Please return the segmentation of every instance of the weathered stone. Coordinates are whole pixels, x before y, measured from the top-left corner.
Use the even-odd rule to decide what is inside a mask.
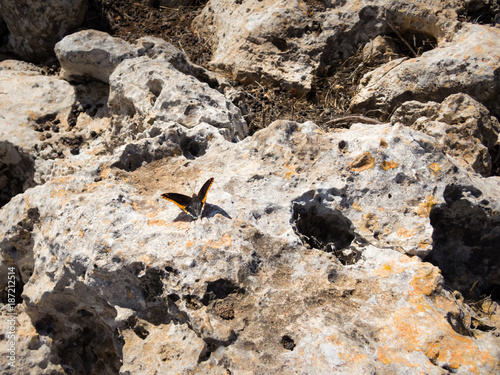
[[[441,47],[427,52],[416,58],[394,60],[366,74],[361,83],[360,91],[351,103],[352,109],[356,111],[363,111],[376,110],[388,114],[396,107],[406,101],[410,100],[427,101],[431,100],[440,102],[453,93],[466,93],[484,105],[496,116],[500,115],[500,106],[497,99],[500,93],[500,77],[498,73],[500,66],[500,29],[483,25],[465,24],[451,42]]]
[[[151,58],[171,63],[175,68],[185,74],[193,76],[213,87],[227,85],[223,78],[191,62],[183,52],[164,40],[156,37],[144,37],[139,39],[135,45],[130,44],[121,39],[113,37],[104,32],[93,30],[84,30],[65,37],[55,46],[55,51],[62,68],[61,76],[70,81],[84,82],[94,80],[109,83],[109,76],[123,60],[146,55]]]
[[[82,23],[87,6],[87,0],[53,0],[41,2],[35,2],[27,0],[2,0],[0,3],[0,12],[9,30],[9,45],[13,52],[23,59],[30,61],[42,61],[52,56],[54,46],[68,31],[77,27]]]
[[[354,53],[360,44],[367,43],[378,35],[392,33],[396,29],[428,36],[439,42],[444,41],[454,34],[459,3],[453,0],[436,2],[379,0],[344,1],[326,2],[324,9],[313,8],[309,2],[300,0],[288,1],[277,0],[247,1],[241,2],[230,0],[210,0],[200,15],[194,20],[193,25],[204,38],[212,44],[214,53],[211,66],[231,73],[234,79],[241,81],[258,81],[278,84],[288,87],[295,87],[299,92],[310,90],[314,74],[327,72],[331,67]]]
[[[391,122],[395,123],[400,122],[417,130],[422,131],[436,138],[447,152],[467,168],[484,176],[500,175],[500,125],[497,119],[491,115],[485,107],[466,94],[454,94],[445,99],[441,104],[434,102],[423,103],[416,101],[405,102],[395,111],[391,118]]]
[[[247,127],[239,109],[227,100],[224,95],[193,77],[182,73],[177,70],[169,63],[161,59],[153,59],[145,56],[126,60],[118,66],[110,78],[110,87],[109,106],[113,114],[121,116],[138,117],[145,128],[155,121],[167,122],[171,121],[179,123],[186,127],[191,128],[203,122],[220,129],[221,133],[229,140],[243,139],[247,133]]]
[[[34,129],[34,125],[45,121],[58,119],[63,126],[67,126],[67,119],[75,99],[74,88],[65,81],[49,76],[44,76],[35,69],[21,70],[25,66],[3,61],[0,65],[0,139],[7,140],[15,145],[27,150],[34,146],[39,140],[39,134]]]
[[[365,45],[362,52],[363,60],[366,64],[373,65],[387,62],[399,56],[399,52],[397,46],[393,40],[389,38],[385,38],[381,36],[378,36]]]
[[[62,68],[61,74],[63,78],[72,81],[79,81],[98,80],[109,84],[109,77],[119,63],[128,58],[137,57],[137,49],[128,43],[121,39],[112,37],[106,33],[94,30],[84,30],[67,36],[55,45],[55,52]]]
[[[177,372],[224,373],[358,373],[377,372],[445,374],[447,368],[459,373],[485,373],[498,371],[499,339],[487,330],[500,327],[498,306],[492,301],[487,314],[474,311],[443,287],[444,282],[465,290],[478,271],[486,275],[475,288],[482,290],[497,283],[498,275],[494,262],[482,263],[470,258],[465,284],[459,274],[447,271],[443,277],[437,267],[403,253],[427,255],[438,263],[451,256],[441,234],[460,229],[459,216],[447,223],[438,214],[464,199],[472,205],[468,213],[475,235],[493,239],[499,229],[494,214],[499,210],[499,189],[491,179],[472,177],[445,154],[434,138],[400,125],[354,125],[349,129],[325,135],[315,124],[279,121],[239,143],[229,143],[213,129],[215,135],[203,155],[192,160],[175,155],[134,168],[96,164],[67,177],[54,179],[16,196],[1,209],[0,222],[2,264],[0,282],[6,283],[6,266],[15,267],[21,276],[23,302],[17,308],[29,318],[19,340],[20,369],[28,368],[26,345],[38,342],[40,350],[30,370],[42,374],[41,364],[90,373],[128,372],[133,373]],[[192,193],[209,177],[215,177],[202,220],[192,221],[177,206],[160,198],[162,192]],[[198,135],[211,127],[202,124],[188,131]],[[159,137],[170,125],[148,135]],[[431,248],[435,239],[442,251]],[[457,243],[464,252],[468,243]],[[145,149],[136,149],[137,159]],[[485,224],[473,224],[481,217]]]

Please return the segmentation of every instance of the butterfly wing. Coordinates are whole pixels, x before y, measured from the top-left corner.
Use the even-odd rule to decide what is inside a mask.
[[[172,193],[164,193],[166,194],[162,194],[162,198],[163,198],[174,203],[175,204],[185,212],[188,213],[187,208],[191,203],[193,198],[182,194]]]
[[[207,180],[200,190],[198,194],[198,196],[203,205],[204,205],[207,197],[208,191],[213,183],[214,179],[215,178],[209,178],[211,179]]]

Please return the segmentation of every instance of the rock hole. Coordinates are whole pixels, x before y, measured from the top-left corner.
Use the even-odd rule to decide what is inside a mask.
[[[213,300],[219,299],[223,299],[232,294],[236,293],[241,294],[245,293],[244,289],[239,287],[235,284],[229,280],[224,279],[220,279],[213,282],[209,282],[207,286],[206,292],[203,297],[201,301],[207,307]]]
[[[395,31],[384,36],[396,44],[400,54],[404,56],[413,57],[417,57],[421,55],[425,52],[429,51],[437,47],[438,44],[436,38],[429,34],[412,30],[403,30],[392,26],[390,27]]]
[[[0,141],[0,208],[6,204],[16,195],[22,193],[27,189],[36,185],[34,181],[34,160],[30,155],[25,153],[8,141]]]
[[[334,253],[343,264],[355,264],[360,258],[361,253],[350,246],[355,237],[353,227],[351,221],[338,211],[330,209],[322,203],[326,197],[322,197],[322,193],[308,192],[292,203],[292,225],[295,232],[302,240],[306,244],[313,248]]]
[[[481,24],[494,24],[500,22],[500,4],[496,1],[474,0],[465,2],[464,3],[462,10],[459,14],[459,18],[469,22]]]
[[[194,137],[186,137],[181,140],[180,145],[181,151],[186,158],[191,160],[204,155],[208,146],[206,138],[201,139],[197,136]]]
[[[231,332],[228,339],[223,341],[209,337],[203,339],[205,342],[205,347],[201,352],[198,359],[198,363],[207,361],[210,357],[212,352],[216,350],[221,346],[227,347],[235,342],[238,337],[233,330]]]
[[[450,287],[459,291],[466,299],[477,300],[486,294],[499,289],[500,271],[498,264],[500,257],[500,224],[494,208],[484,204],[488,202],[481,198],[482,192],[475,187],[469,186],[452,184],[447,186],[443,194],[445,203],[434,206],[430,213],[430,222],[434,230],[432,235],[433,243],[433,249],[424,260],[429,262],[440,268],[445,281]],[[499,293],[495,292],[491,297],[499,302]]]
[[[296,346],[293,339],[289,336],[288,335],[284,335],[281,339],[281,343],[283,347],[284,348],[288,350],[293,351],[293,350],[295,347]]]

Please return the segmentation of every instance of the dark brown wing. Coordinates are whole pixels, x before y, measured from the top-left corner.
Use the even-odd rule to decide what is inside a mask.
[[[174,203],[180,208],[184,211],[187,212],[186,206],[187,207],[188,207],[192,201],[193,198],[182,194],[174,193],[164,193],[166,194],[162,194],[162,198],[163,198]]]
[[[209,178],[211,179],[207,180],[200,190],[198,194],[198,196],[200,200],[202,203],[203,204],[205,203],[207,196],[207,194],[212,184],[213,184],[214,178]]]

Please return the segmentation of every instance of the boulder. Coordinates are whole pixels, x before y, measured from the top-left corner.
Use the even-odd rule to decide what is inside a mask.
[[[119,116],[132,118],[137,117],[142,129],[146,129],[156,121],[166,122],[171,121],[176,122],[191,129],[202,122],[207,123],[219,129],[227,139],[234,141],[243,139],[247,134],[247,126],[238,108],[230,102],[218,91],[201,82],[192,76],[179,72],[173,65],[161,58],[155,59],[144,56],[139,58],[125,60],[118,66],[110,77],[110,92],[108,104],[112,113]],[[121,124],[119,132],[127,136],[127,131]],[[132,133],[138,132],[132,128]]]
[[[358,112],[377,111],[383,114],[389,114],[395,108],[404,102],[410,100],[427,101],[431,100],[439,102],[448,96],[455,93],[465,93],[484,105],[496,116],[500,116],[500,106],[497,99],[500,93],[500,57],[498,52],[500,48],[500,29],[484,25],[465,24],[455,36],[452,41],[440,47],[424,53],[420,56],[412,59],[403,58],[392,61],[366,74],[361,81],[359,93],[354,97],[351,103],[352,110]]]
[[[500,175],[500,142],[499,138],[500,126],[498,119],[490,114],[486,108],[466,94],[453,94],[446,98],[442,103],[409,101],[400,105],[391,117],[391,123],[402,123],[432,136],[441,144],[448,154],[452,156],[468,169],[484,176]]]
[[[8,267],[14,267],[18,293],[23,302],[15,305],[19,323],[17,370],[41,375],[47,368],[84,373],[116,373],[197,372],[209,374],[232,373],[358,373],[377,372],[445,374],[444,367],[458,373],[491,373],[499,369],[499,338],[489,331],[498,327],[499,306],[491,300],[486,314],[470,308],[459,292],[451,293],[445,285],[454,285],[465,294],[473,288],[483,292],[497,285],[498,275],[493,247],[490,255],[482,254],[464,233],[474,228],[474,240],[494,244],[498,231],[498,177],[483,179],[472,175],[445,154],[436,139],[403,125],[357,125],[335,133],[323,133],[315,124],[278,121],[241,142],[229,143],[212,126],[215,136],[204,154],[192,159],[177,153],[132,169],[119,163],[112,167],[104,156],[100,162],[64,178],[57,178],[19,194],[1,209],[0,232],[0,283],[6,283]],[[160,198],[162,193],[173,192],[191,195],[210,177],[214,177],[202,219],[193,221],[174,204]],[[462,254],[447,273],[413,255],[419,254],[440,265],[454,257],[451,245]],[[146,148],[130,148],[128,158],[140,157]],[[211,125],[200,125],[193,133],[207,132]],[[14,374],[5,361],[1,371]],[[460,220],[460,213],[467,212],[467,221]],[[447,236],[463,231],[461,238]]]
[[[255,81],[274,84],[296,89],[300,92],[306,92],[310,90],[315,75],[325,73],[355,52],[360,44],[365,44],[379,35],[394,33],[395,29],[411,34],[426,35],[440,43],[450,39],[455,32],[457,15],[460,6],[456,1],[424,2],[418,0],[406,2],[392,0],[326,1],[323,6],[308,1],[256,0],[246,1],[220,0],[210,0],[201,13],[193,22],[193,26],[212,46],[214,52],[210,66],[230,73],[237,81],[248,82]]]
[[[183,52],[164,40],[156,37],[142,37],[133,45],[119,38],[115,38],[104,32],[93,30],[83,30],[67,36],[55,45],[55,52],[62,69],[61,76],[67,80],[77,82],[99,81],[109,84],[109,76],[123,60],[140,56],[147,56],[153,59],[159,59],[170,63],[178,70],[186,74],[191,75],[213,87],[228,85],[223,78],[191,62]]]
[[[109,77],[119,63],[128,58],[137,56],[137,49],[125,41],[119,38],[115,38],[104,32],[93,30],[84,30],[67,36],[56,44],[55,48],[55,52],[62,69],[61,76],[65,79],[71,81],[85,82],[91,80],[97,80],[105,83],[109,83]]]
[[[37,125],[49,120],[57,120],[61,122],[61,126],[67,126],[67,120],[75,99],[74,87],[67,82],[56,77],[43,75],[37,68],[32,65],[7,60],[0,62],[0,91],[1,95],[0,106],[0,139],[7,140],[13,144],[27,150],[31,149],[39,140],[40,132],[36,132]]]
[[[14,54],[23,59],[30,61],[43,61],[53,56],[54,45],[69,31],[78,27],[82,23],[87,7],[87,0],[53,0],[41,2],[35,2],[27,0],[2,0],[0,3],[0,12],[6,24],[9,31],[9,46]]]

